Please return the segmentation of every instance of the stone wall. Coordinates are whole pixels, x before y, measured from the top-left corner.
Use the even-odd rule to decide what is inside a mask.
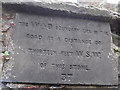
[[[108,89],[108,90],[117,90],[117,89],[115,89],[116,86],[113,86],[111,87],[111,86],[98,86],[96,85],[96,86],[69,86],[69,85],[31,85],[31,84],[21,84],[19,83],[19,84],[9,84],[9,83],[5,86],[12,87],[12,88],[15,87],[16,88],[16,87],[26,87],[26,88],[33,88],[33,87],[37,87],[37,88],[48,88],[48,89],[54,89],[57,88],[58,90],[60,90],[61,88],[68,88],[68,90],[70,89],[70,90],[77,90],[73,88],[77,88],[78,89],[78,88],[84,88],[80,90],[88,90],[88,87],[90,90],[94,90],[95,89],[95,90],[107,90]],[[5,13],[5,15],[9,17],[8,19],[10,20],[9,18],[13,19],[11,17],[9,17],[9,14]],[[13,13],[10,15],[11,16],[13,15]],[[10,25],[11,22],[11,20],[10,23],[8,25]],[[90,18],[90,19],[93,19],[93,18]],[[98,18],[100,20],[100,18]],[[73,89],[71,89],[72,87]],[[9,9],[8,9],[9,10]],[[91,12],[90,13],[91,13]],[[99,12],[98,12],[99,13]],[[97,19],[97,18],[96,18]],[[116,26],[115,26],[116,27]],[[114,31],[114,30],[113,30]],[[116,41],[115,41],[116,42]],[[87,89],[86,89],[87,88]]]

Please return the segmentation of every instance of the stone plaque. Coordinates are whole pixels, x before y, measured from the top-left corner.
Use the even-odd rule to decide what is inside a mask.
[[[39,15],[22,14],[18,13],[14,21],[15,25],[12,30],[11,33],[11,38],[9,48],[11,52],[10,56],[10,61],[6,63],[11,63],[12,65],[8,68],[10,69],[5,69],[7,73],[4,75],[4,79],[3,80],[7,82],[22,82],[27,83],[60,84],[75,84],[98,85],[117,85],[117,66],[116,61],[113,57],[111,49],[111,36],[109,23],[96,21],[86,20],[75,18],[71,18],[55,16]]]

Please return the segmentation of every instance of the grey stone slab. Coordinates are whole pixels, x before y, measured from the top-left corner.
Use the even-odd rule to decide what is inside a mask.
[[[9,49],[11,53],[11,57],[9,62],[6,63],[7,68],[4,68],[4,73],[2,81],[5,82],[15,82],[32,83],[55,84],[74,84],[97,85],[118,85],[117,59],[114,59],[112,54],[111,47],[111,36],[110,27],[109,23],[96,21],[86,20],[75,18],[62,17],[56,16],[38,15],[22,14],[20,13],[16,15],[16,19],[14,21],[15,25],[11,33],[11,37]]]

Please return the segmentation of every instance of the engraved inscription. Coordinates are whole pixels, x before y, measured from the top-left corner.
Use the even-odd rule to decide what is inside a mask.
[[[35,39],[41,39],[42,37],[42,35],[30,34],[26,34],[27,39],[28,38]]]
[[[52,50],[48,50],[36,49],[29,48],[28,51],[31,53],[29,54],[34,54],[38,53],[48,55],[52,55],[56,54],[56,51]]]
[[[65,69],[65,64],[52,64],[53,68],[58,69]]]
[[[95,30],[97,29],[92,30],[88,28],[83,28],[73,27],[69,26],[68,28],[68,26],[56,25],[55,25],[51,23],[46,23],[42,22],[38,21],[40,22],[33,21],[27,22],[22,21],[18,22],[21,26],[30,27],[28,26],[39,27],[44,30],[44,29],[48,30],[52,30],[53,29],[63,31],[67,31],[72,32],[70,31],[79,32],[79,31],[82,32],[84,34],[93,34],[97,35],[100,34],[109,35],[111,34],[107,31],[108,32],[104,31],[100,30],[101,31]]]
[[[70,65],[70,67],[71,71],[72,69],[77,70],[90,70],[88,67],[88,65],[77,65],[73,64],[75,65]]]
[[[76,55],[74,56],[88,57],[97,57],[101,58],[101,52],[93,51],[81,51],[83,50],[77,51],[79,50],[71,51],[60,51],[50,50],[40,49],[36,49],[28,48],[28,50],[30,53],[31,54],[42,54],[49,55],[53,55],[57,54],[55,55],[60,54],[64,56],[73,56]]]
[[[71,80],[73,76],[73,74],[68,74],[64,73],[66,74],[61,74],[61,77],[62,81],[71,81]]]
[[[15,24],[12,31],[11,38],[13,41],[13,45],[15,46],[14,51],[14,55],[12,52],[11,57],[14,59],[15,63],[13,70],[10,71],[12,76],[9,77],[6,81],[14,80],[12,81],[15,82],[19,82],[19,81],[27,83],[60,84],[77,84],[92,85],[90,84],[97,85],[111,85],[116,84],[115,78],[117,74],[114,72],[115,68],[114,67],[116,62],[107,56],[110,54],[111,50],[110,44],[111,40],[110,36],[110,27],[108,23],[104,22],[85,20],[77,18],[64,17],[56,16],[38,15],[18,14],[15,20]],[[16,75],[16,78],[12,77]]]
[[[91,40],[83,40],[75,38],[65,38],[65,42],[72,43],[80,43],[87,44],[91,44],[92,43]]]
[[[38,63],[41,69],[44,69],[46,67],[47,63],[45,62],[41,62],[43,63]]]

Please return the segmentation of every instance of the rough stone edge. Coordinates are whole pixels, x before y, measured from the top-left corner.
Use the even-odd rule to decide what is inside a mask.
[[[1,32],[2,26],[2,4],[0,0],[0,77],[1,79],[2,69],[2,65],[3,67],[2,62],[3,64],[2,59],[2,55],[1,57],[2,49],[2,30]]]
[[[109,11],[105,10],[103,10],[96,8],[90,7],[80,6],[77,4],[61,3],[53,3],[37,2],[2,2],[3,6],[3,7],[7,8],[11,7],[13,9],[17,11],[19,10],[23,12],[23,11],[27,12],[31,12],[32,14],[34,13],[41,14],[41,10],[43,14],[44,13],[52,15],[50,14],[52,14],[64,16],[77,17],[77,18],[88,19],[100,21],[104,21],[109,22],[111,19],[112,18]],[[39,9],[39,13],[38,11]],[[31,9],[28,9],[29,8]],[[51,13],[48,13],[49,12]]]

